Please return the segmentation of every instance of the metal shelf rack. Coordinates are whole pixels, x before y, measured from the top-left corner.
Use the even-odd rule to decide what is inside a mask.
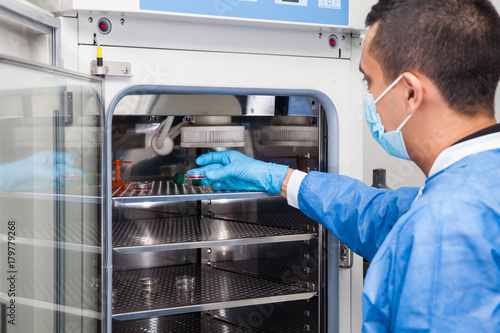
[[[310,314],[317,312],[317,300],[311,298],[311,300],[273,304],[228,309],[211,311],[210,314],[215,317],[237,325],[242,329],[250,325],[259,332],[272,333],[287,333],[310,332],[318,332],[318,322]]]
[[[176,184],[169,180],[153,180],[151,189],[139,191],[134,190],[132,183],[119,187],[113,187],[113,202],[116,204],[128,204],[148,202],[161,202],[184,201],[212,200],[221,199],[254,199],[266,197],[275,196],[266,192],[248,192],[226,191],[214,191],[212,187],[198,186],[194,186],[190,184]]]
[[[312,289],[316,288],[318,281],[318,268],[317,264],[313,258],[303,257],[301,258],[293,257],[287,258],[276,258],[228,261],[220,261],[214,263],[214,267],[225,270],[257,277],[263,279],[268,279],[282,283],[293,285],[302,285]]]
[[[256,331],[249,329],[230,323],[221,320],[204,313],[193,313],[162,317],[155,317],[146,319],[142,319],[123,322],[117,321],[113,321],[113,332],[115,333],[166,332],[199,333],[229,332],[236,333],[255,333]]]
[[[112,280],[115,300],[113,304],[113,332],[147,332],[153,330],[176,332],[268,332],[237,322],[231,323],[235,318],[222,318],[225,311],[240,309],[244,311],[250,307],[279,307],[283,304],[289,304],[306,302],[317,295],[317,270],[301,273],[300,280],[293,271],[288,279],[282,277],[293,267],[307,269],[308,258],[280,257],[254,260],[237,260],[225,262],[202,259],[201,263],[136,269],[115,270]],[[259,212],[247,212],[232,214],[202,211],[202,215],[172,215],[174,211],[155,206],[159,215],[142,216],[144,205],[169,204],[177,205],[184,202],[242,199],[260,199],[275,196],[264,192],[247,192],[213,191],[211,187],[195,186],[186,183],[179,185],[167,180],[153,180],[149,190],[136,191],[132,185],[113,189],[113,206],[117,211],[112,227],[112,246],[114,254],[121,255],[135,254],[139,256],[152,252],[214,248],[275,243],[308,242],[317,238],[317,223],[295,211],[270,211],[261,208]],[[175,281],[177,276],[188,275],[197,277],[195,291],[181,292],[176,290]],[[150,293],[141,292],[139,279],[147,277],[157,278],[159,282],[158,290]]]
[[[115,272],[113,278],[113,288],[116,292],[116,304],[113,310],[113,319],[123,320],[147,318],[219,309],[226,309],[243,306],[311,299],[316,293],[311,289],[302,288],[213,268],[208,266],[194,265],[179,265],[166,267]],[[175,283],[176,276],[189,275],[196,277],[196,286],[193,292],[176,292]],[[158,278],[159,282],[158,291],[150,293],[140,292],[139,278],[152,277]]]
[[[113,248],[115,252],[124,253],[130,253],[210,247],[216,245],[223,246],[271,243],[309,240],[315,237],[314,233],[307,232],[250,223],[235,222],[206,217],[175,217],[167,218],[113,221]]]

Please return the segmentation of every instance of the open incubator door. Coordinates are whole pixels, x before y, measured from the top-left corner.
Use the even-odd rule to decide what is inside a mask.
[[[103,111],[101,98],[102,92],[102,80],[64,71],[54,67],[1,57],[0,62],[0,173],[1,180],[0,207],[0,265],[1,269],[0,298],[1,307],[0,332],[98,332],[101,324],[101,276],[102,168]]]

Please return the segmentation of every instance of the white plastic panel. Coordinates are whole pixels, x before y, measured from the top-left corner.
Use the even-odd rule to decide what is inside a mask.
[[[337,29],[323,32],[309,29],[293,30],[284,28],[280,26],[268,27],[233,26],[219,20],[214,20],[201,24],[191,20],[168,19],[163,15],[157,14],[126,13],[120,12],[80,11],[78,19],[78,42],[81,44],[94,45],[94,33],[102,46],[120,46],[203,51],[224,52],[309,56],[348,59],[350,55],[350,34]],[[111,26],[111,31],[105,35],[99,32],[97,23],[103,18],[109,19]],[[328,37],[333,34],[338,38],[338,44],[336,48],[330,47]],[[161,31],[161,39],[156,35],[154,31]],[[103,53],[105,61],[107,56]]]
[[[274,24],[301,29],[343,27],[355,30],[363,30],[365,17],[375,0],[321,0],[315,1],[307,0],[216,0],[207,2],[201,0],[179,1],[135,0],[111,1],[87,0],[76,0],[64,1],[56,0],[48,4],[41,0],[30,0],[51,11],[74,15],[76,12],[89,10],[102,11],[160,13],[170,19],[191,18],[202,21],[207,19],[213,21],[224,22],[224,24],[262,26]],[[201,6],[196,6],[197,2]]]

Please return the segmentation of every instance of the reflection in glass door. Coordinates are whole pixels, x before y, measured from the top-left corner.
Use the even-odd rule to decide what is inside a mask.
[[[102,134],[103,115],[100,103],[101,81],[86,77],[66,73],[60,70],[0,59],[0,160],[0,274],[1,332],[99,332],[101,323],[101,263],[102,175]]]

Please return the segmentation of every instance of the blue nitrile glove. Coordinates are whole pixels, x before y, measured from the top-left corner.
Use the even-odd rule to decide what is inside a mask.
[[[17,191],[50,190],[58,187],[62,185],[67,185],[71,180],[81,178],[83,174],[82,170],[71,166],[76,162],[75,158],[72,154],[61,152],[43,151],[25,159],[0,165],[0,192]]]
[[[212,185],[214,190],[236,190],[259,191],[266,191],[271,193],[280,194],[282,183],[288,171],[288,166],[271,163],[262,162],[249,157],[237,151],[225,151],[221,152],[213,152],[202,155],[196,159],[196,164],[205,166],[193,170],[205,171],[207,179],[202,179],[203,185],[207,186]]]

